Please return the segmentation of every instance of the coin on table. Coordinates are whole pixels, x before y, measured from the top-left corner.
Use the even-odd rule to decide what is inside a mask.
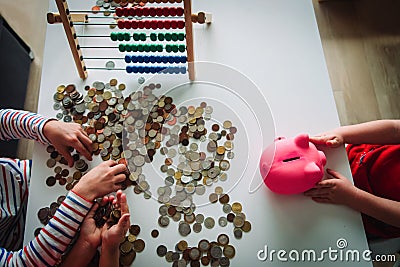
[[[167,227],[169,225],[170,219],[166,216],[160,216],[158,220],[158,224],[162,227]]]
[[[162,257],[166,256],[167,252],[167,250],[166,246],[163,245],[159,245],[156,250],[158,256],[161,257]]]
[[[233,223],[235,227],[240,228],[244,225],[244,219],[242,217],[236,216],[235,217],[233,220]]]
[[[201,252],[205,252],[208,251],[208,250],[210,246],[210,244],[208,240],[204,239],[203,239],[199,241],[198,246],[198,247]]]
[[[202,254],[201,252],[198,248],[194,247],[190,250],[189,255],[191,260],[199,260]]]
[[[226,227],[228,223],[227,219],[225,218],[227,217],[220,217],[218,221],[218,222],[221,227]]]
[[[191,229],[189,224],[185,222],[181,222],[179,225],[178,229],[179,233],[183,236],[186,236],[190,234],[191,233]]]
[[[218,195],[215,193],[211,193],[209,196],[209,201],[212,203],[216,203],[218,200]]]
[[[233,222],[234,218],[236,217],[234,213],[229,213],[228,215],[227,213],[227,218],[228,222]]]
[[[132,250],[133,246],[133,244],[127,240],[123,241],[120,245],[120,250],[123,254],[127,254],[128,253]]]
[[[145,242],[141,239],[138,239],[134,241],[133,244],[133,250],[136,252],[142,252],[144,250],[145,246]]]
[[[251,229],[252,227],[250,222],[249,221],[245,221],[242,227],[242,229],[244,232],[248,232],[252,230]]]
[[[222,249],[220,248],[222,247],[216,246],[212,246],[210,250],[210,256],[211,254],[212,258],[217,259],[221,258],[221,257],[223,253]]]
[[[243,233],[242,229],[238,228],[235,228],[233,231],[234,235],[236,239],[241,239],[243,234]]]
[[[225,257],[221,257],[219,260],[219,264],[221,267],[225,267],[230,266],[230,262],[229,258]]]
[[[128,254],[124,255],[121,255],[119,259],[121,265],[125,266],[129,266],[132,265],[132,264],[136,257],[136,252],[132,250],[132,252],[131,250]]]
[[[178,242],[177,246],[180,251],[183,251],[188,248],[188,244],[187,241],[183,240],[182,240]]]
[[[221,234],[217,237],[217,241],[220,245],[224,246],[229,244],[229,237],[225,234]]]
[[[204,222],[205,227],[208,229],[212,229],[215,225],[215,220],[211,217],[207,217]]]
[[[136,236],[139,235],[141,229],[139,225],[131,225],[129,229],[129,231],[131,234]]]
[[[46,185],[50,187],[54,186],[56,183],[56,178],[53,176],[49,176],[46,180]]]
[[[226,204],[230,205],[228,203],[230,199],[229,195],[227,194],[222,194],[221,196],[220,194],[219,201],[220,203],[224,205]],[[224,211],[225,213],[229,213],[230,211],[230,210],[227,212],[225,212],[225,209]]]
[[[202,225],[201,223],[197,223],[197,222],[193,224],[193,231],[196,233],[200,233],[202,229]]]
[[[236,202],[235,201],[232,205],[232,211],[236,213],[238,213],[242,211],[242,205],[240,203]]]
[[[165,258],[167,262],[173,262],[173,257],[172,259],[173,255],[173,252],[171,251],[167,251],[166,255],[165,253]]]
[[[204,215],[202,214],[197,214],[195,217],[196,224],[197,223],[199,223],[200,224],[204,222]]]
[[[231,259],[235,256],[235,248],[231,245],[226,245],[223,250],[223,255],[228,258]]]

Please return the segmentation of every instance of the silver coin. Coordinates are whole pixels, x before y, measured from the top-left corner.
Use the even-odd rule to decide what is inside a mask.
[[[178,229],[179,233],[183,236],[186,236],[190,234],[191,233],[191,229],[189,224],[185,222],[181,222],[179,225]]]
[[[165,216],[160,216],[158,220],[159,225],[162,227],[166,227],[168,226],[170,221],[169,217]]]
[[[220,217],[218,221],[219,225],[222,227],[226,227],[228,223],[227,218],[225,217]]]
[[[145,161],[145,158],[143,156],[139,155],[134,157],[134,161],[133,161],[135,165],[136,166],[140,166],[140,167],[144,165]]]
[[[57,102],[53,104],[53,109],[56,110],[60,110],[62,106],[59,102]]]
[[[138,79],[138,83],[141,84],[143,84],[145,82],[145,78],[143,77],[139,77]]]
[[[197,233],[201,232],[202,228],[202,227],[201,223],[197,223],[197,222],[193,224],[193,230],[196,234]]]
[[[228,204],[224,204],[222,210],[223,208],[223,212],[227,214],[231,212],[232,210],[232,209],[231,205],[227,203]]]
[[[195,192],[197,195],[204,195],[206,191],[206,187],[202,184],[198,184],[196,187]]]
[[[168,212],[168,207],[165,205],[163,205],[159,207],[159,214],[163,216],[166,216]]]
[[[204,220],[204,224],[207,229],[212,229],[215,225],[215,221],[212,217],[208,217]]]
[[[204,215],[202,214],[197,214],[195,218],[195,220],[197,223],[201,223],[200,224],[204,222]]]

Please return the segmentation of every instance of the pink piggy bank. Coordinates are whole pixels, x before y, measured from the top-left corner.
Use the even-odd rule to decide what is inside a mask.
[[[315,145],[309,142],[309,136],[306,134],[300,134],[294,138],[288,139],[281,137],[277,138],[274,143],[263,152],[260,162],[260,171],[265,183],[270,190],[276,193],[283,194],[298,194],[314,187],[317,182],[321,181],[324,174],[324,167],[326,163],[326,158],[323,152],[316,149]]]

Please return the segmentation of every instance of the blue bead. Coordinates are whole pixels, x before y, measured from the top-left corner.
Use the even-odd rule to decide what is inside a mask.
[[[132,67],[131,66],[127,66],[126,69],[127,74],[128,73],[132,73]]]
[[[182,74],[186,74],[186,70],[187,71],[186,67],[181,67],[181,72]]]
[[[132,67],[132,72],[134,73],[138,73],[138,68],[135,66]]]
[[[181,63],[181,57],[178,56],[174,58],[174,63],[178,64]]]
[[[162,56],[156,56],[156,61],[157,63],[161,63],[162,61]]]
[[[146,73],[150,73],[150,68],[147,66],[144,67],[144,72]]]
[[[124,58],[126,63],[130,63],[131,61],[131,57],[128,55],[126,55],[125,58]]]
[[[156,68],[154,67],[150,67],[150,73],[154,73],[152,74],[156,73]]]
[[[142,56],[137,56],[137,60],[139,63],[143,63],[144,61],[144,57]]]
[[[181,63],[186,63],[187,61],[187,56],[181,56]]]
[[[171,64],[175,63],[176,59],[176,57],[172,56],[170,56],[169,59],[169,63]]]
[[[156,61],[156,57],[154,56],[150,56],[149,59],[151,63],[155,63]]]
[[[150,61],[150,57],[148,56],[144,56],[143,59],[144,57],[144,62],[147,63],[151,62]]]
[[[132,56],[131,59],[132,63],[137,63],[137,56]]]
[[[167,70],[166,72],[167,67],[160,67],[160,71],[163,73],[167,73]]]
[[[144,68],[142,66],[138,66],[137,68],[139,73],[144,73]]]

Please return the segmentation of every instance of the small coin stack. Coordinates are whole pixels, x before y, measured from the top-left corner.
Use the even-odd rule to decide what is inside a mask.
[[[187,241],[182,240],[177,243],[175,247],[175,251],[168,250],[165,245],[159,245],[156,250],[157,255],[160,257],[165,257],[166,261],[173,264],[171,266],[186,266],[190,264],[190,266],[200,266],[201,263],[204,266],[221,266],[223,267],[230,266],[230,261],[235,255],[235,248],[229,243],[229,236],[225,234],[221,234],[217,237],[217,241],[213,241],[211,242],[205,239],[200,240],[197,247],[189,247]]]
[[[142,252],[145,248],[145,244],[144,240],[140,239],[137,238],[139,234],[141,229],[139,225],[131,225],[129,229],[128,235],[125,237],[124,241],[121,242],[120,247],[120,253],[121,251],[120,260],[120,264],[123,266],[129,266],[132,264],[136,257],[136,253],[138,253]]]

